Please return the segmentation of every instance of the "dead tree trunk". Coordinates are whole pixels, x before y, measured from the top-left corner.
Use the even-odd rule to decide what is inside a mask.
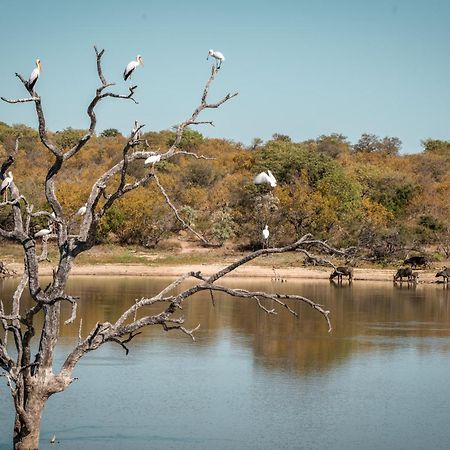
[[[22,410],[20,405],[16,405],[16,413],[14,427],[13,445],[15,450],[33,450],[38,449],[39,445],[40,427],[41,420],[46,400],[40,392],[31,389],[25,397],[25,406]]]
[[[128,99],[134,101],[136,86],[130,87],[127,95],[116,94],[106,90],[113,85],[107,82],[102,71],[101,61],[104,51],[98,52],[95,47],[100,84],[87,110],[91,125],[86,134],[71,148],[65,152],[51,140],[47,133],[41,99],[20,74],[16,74],[31,96],[14,100],[2,99],[10,104],[34,103],[38,120],[40,140],[54,158],[43,187],[48,205],[53,212],[35,211],[14,182],[9,185],[9,200],[0,204],[0,208],[10,208],[14,221],[13,229],[0,229],[0,236],[20,244],[24,253],[24,273],[14,294],[11,311],[6,311],[0,300],[0,320],[5,333],[0,342],[0,367],[5,372],[14,402],[16,413],[14,428],[14,449],[19,450],[38,449],[41,416],[47,400],[53,394],[64,391],[73,381],[72,374],[77,363],[85,354],[108,342],[119,344],[128,352],[127,344],[146,326],[159,325],[166,331],[179,330],[194,339],[194,331],[183,328],[184,319],[173,315],[182,309],[183,303],[196,293],[205,290],[212,294],[216,291],[252,301],[268,314],[276,314],[276,306],[286,308],[296,317],[296,312],[290,307],[289,302],[302,302],[315,309],[324,316],[330,329],[329,312],[320,305],[300,295],[282,295],[228,288],[217,283],[220,279],[240,266],[260,256],[300,250],[316,245],[330,252],[330,246],[307,235],[285,247],[259,250],[244,257],[209,277],[205,277],[199,272],[191,272],[179,278],[153,297],[139,299],[112,323],[99,323],[82,338],[82,318],[79,319],[79,342],[66,358],[58,373],[54,373],[53,360],[61,325],[61,302],[71,303],[71,316],[65,320],[64,325],[77,320],[77,298],[67,295],[65,289],[73,262],[79,254],[88,250],[94,245],[98,225],[105,213],[117,200],[146,183],[154,181],[179,220],[186,225],[155,175],[157,162],[173,160],[180,155],[202,159],[209,159],[196,153],[180,150],[179,145],[184,131],[188,126],[213,123],[196,120],[202,111],[219,107],[238,94],[228,94],[216,103],[208,103],[207,99],[210,86],[218,73],[218,68],[213,64],[199,104],[190,117],[178,126],[174,143],[165,153],[158,154],[149,150],[146,142],[140,139],[141,126],[134,129],[123,149],[121,160],[102,175],[92,186],[81,225],[75,232],[69,233],[69,220],[58,199],[55,188],[60,170],[68,160],[76,156],[95,133],[96,121],[95,106],[105,98]],[[50,284],[45,287],[41,285],[38,269],[40,263],[46,259],[48,240],[54,241],[60,255]],[[36,246],[37,236],[31,233],[33,220],[38,217],[48,219],[48,229],[42,236],[42,252],[38,256]],[[142,178],[132,178],[128,171],[129,164],[134,161],[143,161],[154,156],[154,162]],[[0,181],[17,157],[19,143],[17,139],[15,150],[0,168]],[[23,291],[27,286],[34,303],[31,308],[24,310],[21,300]],[[188,278],[194,278],[197,284],[177,294],[173,290]],[[16,355],[10,356],[7,347],[8,335],[14,339]],[[148,315],[148,305],[161,305],[160,313]],[[35,334],[39,344],[37,355],[32,355],[32,344]],[[43,325],[35,330],[35,317],[43,314]],[[270,308],[263,303],[270,303]]]

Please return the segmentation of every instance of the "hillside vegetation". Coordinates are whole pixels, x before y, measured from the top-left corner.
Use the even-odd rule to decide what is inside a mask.
[[[450,141],[424,140],[421,154],[399,155],[400,141],[396,138],[385,138],[364,134],[354,146],[343,136],[335,134],[303,142],[292,142],[288,136],[276,134],[266,143],[256,138],[250,147],[222,139],[209,139],[192,130],[186,132],[181,144],[184,150],[213,158],[208,161],[186,156],[174,163],[165,162],[156,165],[159,180],[187,223],[215,245],[231,244],[243,250],[261,246],[261,231],[265,224],[269,224],[271,245],[287,243],[308,232],[337,246],[345,247],[356,246],[365,257],[379,261],[384,261],[432,248],[435,258],[449,258],[450,245]],[[116,203],[106,214],[97,238],[103,243],[136,244],[153,248],[179,233],[182,227],[153,181]],[[89,141],[79,155],[71,160],[59,178],[58,191],[63,207],[73,215],[73,227],[80,219],[74,214],[86,202],[93,182],[109,167],[120,160],[126,138],[113,128]],[[0,162],[13,150],[16,137],[20,136],[19,151],[12,169],[16,183],[36,209],[48,209],[41,187],[52,159],[40,143],[37,131],[23,125],[9,125],[0,122]],[[151,150],[164,152],[174,140],[174,133],[170,131],[144,133]],[[69,128],[52,134],[57,143],[68,150],[85,131]],[[272,171],[278,182],[277,187],[253,185],[253,176],[267,168]],[[130,179],[142,176],[150,167],[135,163],[129,169]],[[3,211],[0,216],[0,225],[7,228],[11,218]],[[46,225],[37,218],[33,226],[36,231]]]

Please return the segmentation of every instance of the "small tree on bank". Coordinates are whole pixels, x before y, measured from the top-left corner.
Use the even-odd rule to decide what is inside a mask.
[[[69,160],[77,157],[96,131],[96,105],[107,98],[135,101],[134,96],[137,86],[130,87],[127,94],[117,94],[109,90],[114,84],[107,82],[102,70],[102,57],[105,52],[95,49],[98,75],[100,83],[87,109],[90,124],[86,133],[80,136],[67,148],[51,140],[47,133],[44,112],[40,97],[20,74],[16,74],[30,96],[13,100],[1,98],[10,104],[33,103],[37,114],[40,140],[53,158],[42,187],[50,211],[36,211],[20,190],[20,182],[10,182],[6,199],[0,199],[0,209],[9,211],[13,219],[10,228],[0,228],[0,237],[22,245],[24,257],[24,271],[13,296],[11,310],[7,311],[0,302],[0,318],[4,333],[0,338],[0,366],[7,378],[15,406],[13,442],[15,450],[37,449],[39,444],[40,422],[46,402],[51,395],[65,390],[73,382],[73,371],[83,356],[109,342],[121,345],[128,354],[127,344],[146,326],[159,325],[166,331],[179,330],[193,339],[195,330],[186,329],[179,313],[184,302],[200,291],[220,292],[251,301],[268,314],[276,314],[276,307],[286,308],[294,316],[299,316],[289,305],[293,302],[305,303],[323,315],[330,329],[329,312],[320,305],[300,295],[285,295],[228,288],[218,283],[222,278],[242,265],[260,256],[299,250],[309,256],[307,249],[317,246],[328,253],[345,254],[308,235],[303,236],[295,242],[286,246],[255,251],[210,276],[205,276],[200,272],[190,272],[175,280],[155,296],[137,300],[113,322],[99,322],[83,336],[82,319],[77,316],[77,298],[66,294],[66,285],[73,265],[77,257],[93,247],[101,220],[118,199],[126,202],[127,194],[145,184],[154,182],[184,228],[189,229],[207,245],[205,238],[193,230],[180,214],[165,191],[157,176],[157,163],[149,167],[141,178],[131,176],[129,170],[131,164],[141,162],[155,154],[139,136],[142,126],[134,129],[123,148],[121,160],[111,167],[93,183],[81,223],[74,228],[73,222],[59,202],[56,188],[61,170]],[[209,158],[178,147],[188,126],[213,123],[197,119],[203,110],[218,108],[238,94],[228,94],[216,103],[208,103],[208,91],[218,72],[218,68],[213,65],[199,104],[188,119],[178,125],[174,142],[168,150],[160,155],[161,161],[171,161],[175,164],[179,156],[204,160]],[[61,327],[79,321],[79,340],[60,367],[54,366],[54,357]],[[42,286],[39,274],[39,265],[47,259],[48,241],[54,241],[58,250],[58,259],[50,284]],[[16,140],[16,148],[0,165],[0,180],[4,179],[9,171],[14,170],[14,163],[19,156],[20,141]],[[47,220],[49,233],[42,237],[42,252],[38,252],[36,239],[33,232],[33,222]],[[189,277],[197,281],[193,286],[177,294],[174,289]],[[27,287],[34,305],[26,310],[21,299]],[[61,302],[71,304],[71,317],[61,317]],[[148,315],[148,305],[161,305],[160,313]],[[42,325],[36,325],[38,315],[43,316]],[[36,339],[39,351],[32,355]],[[14,341],[13,350],[8,345],[8,338]]]

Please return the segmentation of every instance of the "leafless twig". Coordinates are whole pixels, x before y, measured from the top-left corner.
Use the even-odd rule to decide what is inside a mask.
[[[177,219],[182,223],[183,227],[188,229],[192,233],[201,241],[206,245],[209,245],[209,242],[201,235],[197,232],[182,218],[177,209],[173,204],[169,197],[164,188],[161,184],[155,172],[153,174],[156,183],[160,191],[163,195],[168,205],[173,211]]]

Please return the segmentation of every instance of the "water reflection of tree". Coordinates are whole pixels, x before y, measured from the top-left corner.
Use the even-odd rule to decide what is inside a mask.
[[[300,305],[291,305],[301,315],[301,320],[293,320],[282,310],[277,317],[269,317],[260,309],[255,315],[255,305],[251,300],[244,302],[219,295],[215,296],[215,308],[208,293],[198,293],[184,308],[187,327],[202,323],[198,336],[203,345],[197,346],[199,352],[223,338],[224,331],[231,330],[233,335],[245,337],[239,340],[239,345],[250,345],[257,363],[272,369],[291,370],[303,373],[327,371],[347,360],[357,353],[370,352],[375,348],[390,352],[403,344],[397,338],[424,338],[423,343],[416,343],[418,350],[426,351],[431,344],[425,338],[450,337],[450,292],[439,286],[426,287],[419,285],[416,290],[398,289],[386,284],[361,286],[356,283],[351,287],[344,285],[337,289],[325,282],[315,282],[301,283],[301,291],[306,295],[320,297],[332,311],[333,332],[328,335],[322,321],[309,309]],[[128,307],[144,292],[158,291],[165,281],[161,280],[133,278],[104,278],[84,277],[75,280],[69,287],[71,294],[83,297],[79,307],[88,330],[97,323],[112,320],[121,311]],[[270,283],[263,281],[244,282],[233,280],[228,283],[236,287],[270,290]],[[159,329],[150,328],[139,338],[143,341],[157,337],[172,341],[180,338],[176,335],[168,333],[161,338]],[[64,339],[77,340],[78,330],[74,324],[61,328],[61,335]],[[0,288],[0,297],[9,298],[14,285],[6,280]],[[297,292],[300,288],[299,284],[291,282],[276,288],[282,292]],[[71,315],[68,306],[62,314]]]
[[[236,334],[245,335],[248,339],[241,342],[250,342],[257,362],[271,368],[291,369],[299,372],[326,371],[350,358],[354,353],[369,352],[375,348],[390,351],[401,345],[395,338],[400,337],[415,337],[420,338],[450,336],[448,296],[444,290],[433,288],[422,288],[414,293],[405,292],[400,295],[390,286],[374,287],[344,288],[337,290],[329,287],[328,283],[316,283],[302,286],[302,291],[307,295],[316,295],[324,299],[324,303],[333,311],[333,332],[330,336],[320,325],[320,321],[311,310],[300,305],[293,306],[301,316],[301,321],[288,320],[287,313],[281,312],[277,318],[269,318],[260,311],[255,315],[250,303],[243,304],[231,299],[219,299],[215,308],[207,307],[208,315],[202,319],[202,324],[207,324],[212,336],[217,336],[223,328],[231,328]],[[204,314],[206,299],[190,303],[187,317],[197,317]]]

